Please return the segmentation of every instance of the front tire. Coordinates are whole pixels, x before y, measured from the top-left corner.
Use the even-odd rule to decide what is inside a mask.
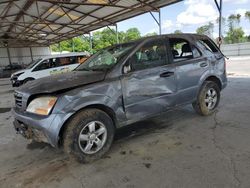
[[[197,113],[201,115],[206,116],[213,114],[216,109],[217,109],[220,99],[220,90],[218,86],[215,82],[211,81],[205,81],[203,84],[199,93],[196,101],[192,104],[194,109]]]
[[[115,131],[113,122],[111,118],[104,112],[100,110],[96,109],[86,109],[78,113],[67,123],[66,128],[64,132],[63,139],[63,145],[64,151],[74,157],[80,162],[84,163],[88,163],[101,158],[101,157],[107,153],[111,146],[113,141]]]

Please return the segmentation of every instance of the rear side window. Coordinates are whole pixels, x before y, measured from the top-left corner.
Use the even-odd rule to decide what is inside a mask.
[[[214,45],[216,44],[213,44],[210,40],[206,39],[199,40],[200,43],[204,46],[205,46],[205,48],[211,52],[215,52],[214,53],[218,52],[218,48]]]
[[[55,60],[56,66],[63,66],[71,64],[73,63],[71,63],[72,61],[71,57],[59,57],[61,58],[56,58]]]
[[[83,56],[78,56],[77,59],[77,63],[81,64],[85,62],[88,58],[89,57]]]
[[[78,61],[76,56],[70,56],[68,57],[64,57],[54,58],[53,61],[53,67],[57,67],[69,65],[77,63],[77,61]]]
[[[175,62],[179,62],[185,60],[196,58],[201,56],[201,54],[197,48],[195,47],[191,47],[191,45],[187,40],[178,38],[170,38],[169,40],[171,52],[172,52],[173,60]]]

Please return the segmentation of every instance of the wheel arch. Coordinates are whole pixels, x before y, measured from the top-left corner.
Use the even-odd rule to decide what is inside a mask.
[[[218,86],[221,91],[222,89],[222,84],[221,80],[217,77],[213,75],[209,76],[203,81],[211,81],[215,82]]]
[[[34,80],[36,79],[32,77],[28,77],[24,79],[23,78],[23,82],[28,80],[32,81],[30,80]]]
[[[66,128],[67,124],[75,115],[81,111],[88,109],[97,109],[102,111],[106,113],[111,119],[116,130],[117,126],[117,121],[115,113],[112,108],[109,107],[105,105],[101,104],[91,104],[79,109],[72,114],[71,115],[71,116],[67,118],[67,119],[60,128],[60,130],[58,136],[58,146],[61,146],[63,134]]]

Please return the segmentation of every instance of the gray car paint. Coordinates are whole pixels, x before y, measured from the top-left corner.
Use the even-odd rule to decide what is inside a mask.
[[[204,36],[187,34],[181,34],[177,35],[169,35],[146,38],[135,43],[135,48],[115,66],[109,71],[88,71],[76,71],[62,75],[44,78],[36,80],[15,90],[23,95],[23,109],[13,108],[13,112],[15,119],[32,128],[42,130],[51,145],[57,146],[60,135],[60,131],[70,117],[80,110],[85,108],[92,107],[103,109],[112,117],[117,128],[145,118],[150,117],[175,106],[181,105],[195,101],[198,92],[204,80],[211,76],[218,78],[223,88],[225,87],[227,81],[224,68],[224,59],[221,53],[216,54],[209,52],[200,45],[196,43],[196,38],[202,37],[208,39]],[[162,39],[166,40],[171,37],[183,38],[187,40],[202,52],[202,56],[194,59],[173,64],[170,53],[168,53],[168,64],[161,66],[143,70],[127,73],[123,73],[123,68],[126,64],[133,53],[142,45],[146,42],[157,39]],[[25,111],[28,103],[34,98],[42,95],[56,95],[58,99],[51,114],[46,117],[32,114]],[[161,74],[166,72],[175,72],[171,77],[160,77]],[[201,63],[206,63],[207,67],[200,67]],[[167,46],[168,52],[169,52],[169,46]]]

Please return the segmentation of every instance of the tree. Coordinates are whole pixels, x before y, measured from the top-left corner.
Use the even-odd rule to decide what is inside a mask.
[[[55,44],[51,45],[51,47],[52,51],[56,52],[63,51],[67,51],[71,52],[73,51],[77,52],[86,51],[90,51],[89,37],[84,38],[79,36],[69,40],[61,41],[60,44]],[[93,52],[95,52],[99,50],[100,49],[113,45],[117,43],[117,38],[116,31],[113,29],[106,28],[102,30],[94,32],[93,34],[92,41]],[[135,39],[141,38],[141,34],[137,28],[130,28],[126,32],[120,31],[122,32],[118,32],[118,36],[119,42],[123,43],[124,42],[128,42],[132,40],[137,40]]]
[[[211,22],[210,22],[206,25],[204,25],[198,28],[197,28],[196,32],[197,34],[201,34],[206,35],[212,37],[214,28],[214,24]]]
[[[225,40],[225,42],[230,44],[235,43],[246,42],[247,39],[246,38],[244,35],[244,32],[242,28],[241,27],[239,28],[233,28],[229,29],[229,30],[226,35]]]
[[[49,46],[51,47],[50,48],[52,52],[59,52],[60,50],[59,44],[53,44]]]
[[[144,37],[159,35],[155,32],[151,32],[153,33],[148,33],[143,36],[146,36]]]
[[[245,13],[245,17],[250,23],[250,11],[246,11]],[[250,41],[250,34],[247,38],[247,41]]]
[[[131,28],[127,30],[125,34],[125,38],[124,42],[127,42],[141,38],[141,36],[140,31],[136,28]]]
[[[247,41],[247,38],[244,36],[245,34],[241,26],[240,28],[239,26],[241,18],[241,15],[239,14],[231,14],[228,18],[228,25],[229,29],[226,35],[225,40],[226,43],[236,43],[243,42]]]
[[[81,37],[77,37],[73,38],[73,40],[70,40],[70,42],[72,46],[73,49],[74,48],[74,50],[72,49],[72,51],[76,52],[89,51],[90,51],[89,37],[88,39],[87,37],[87,40]]]
[[[51,48],[53,52],[65,51],[74,52],[72,51],[79,52],[86,51],[90,51],[89,38],[85,39],[83,39],[80,35],[79,37],[75,37],[75,38],[59,42],[61,43],[59,44],[55,44],[51,45]]]
[[[240,22],[241,18],[241,15],[239,14],[231,14],[228,18],[229,28],[234,28],[239,27]]]
[[[250,11],[246,11],[245,14],[245,18],[249,20],[250,22]]]
[[[115,30],[113,29],[106,28],[101,31],[94,32],[93,37],[93,46],[94,50],[98,50],[106,47],[109,46],[113,45],[117,43],[116,34]]]
[[[179,34],[184,33],[180,30],[176,30],[175,29],[174,34]]]

